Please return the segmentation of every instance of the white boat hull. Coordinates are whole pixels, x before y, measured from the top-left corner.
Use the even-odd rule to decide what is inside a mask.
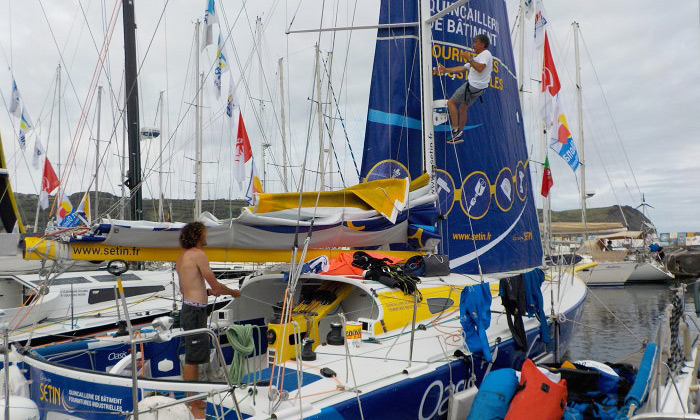
[[[638,263],[634,261],[622,261],[618,262],[599,262],[596,266],[577,272],[583,281],[589,286],[621,286],[625,284],[635,270]]]
[[[646,262],[642,263],[639,263],[628,280],[628,282],[657,282],[668,281],[674,278],[672,274],[657,264]]]

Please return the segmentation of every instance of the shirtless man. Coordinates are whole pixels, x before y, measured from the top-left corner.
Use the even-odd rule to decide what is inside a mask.
[[[179,237],[180,244],[184,249],[179,256],[176,265],[179,280],[180,290],[183,296],[183,303],[180,315],[181,326],[185,330],[197,329],[206,327],[207,313],[207,296],[229,295],[237,298],[241,296],[240,291],[229,288],[218,282],[209,265],[208,259],[202,248],[206,245],[207,228],[200,222],[191,222],[184,226]],[[209,337],[205,334],[190,336],[186,336],[185,362],[183,376],[184,381],[197,381],[199,377],[199,365],[209,361]],[[206,403],[201,400],[195,400],[190,405],[195,419],[205,419]],[[205,281],[210,285],[210,289],[206,288]]]

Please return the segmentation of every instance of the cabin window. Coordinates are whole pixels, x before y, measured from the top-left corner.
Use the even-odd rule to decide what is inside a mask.
[[[61,278],[56,278],[50,281],[49,284],[51,286],[55,286],[75,284],[90,283],[91,281],[84,277],[59,277]],[[45,281],[40,279],[38,280],[33,280],[32,283],[36,284],[40,284]]]
[[[107,275],[96,275],[92,277],[100,282],[109,282],[116,281],[117,277],[108,273]],[[118,276],[122,281],[141,280],[139,276],[129,273],[125,273],[119,276]]]
[[[115,291],[111,288],[103,288],[101,289],[94,289],[90,291],[88,299],[88,304],[95,304],[115,300]],[[141,286],[123,287],[125,297],[129,297],[155,293],[165,290],[165,287],[161,285],[155,286]]]

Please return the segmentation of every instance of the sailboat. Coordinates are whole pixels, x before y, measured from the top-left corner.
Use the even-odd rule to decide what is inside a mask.
[[[116,419],[168,410],[169,419],[190,418],[184,404],[195,399],[206,400],[208,416],[221,419],[447,418],[465,418],[479,382],[490,369],[520,365],[527,358],[540,361],[561,357],[571,339],[587,290],[572,270],[540,271],[543,256],[534,205],[511,50],[505,1],[480,0],[431,3],[384,0],[381,5],[362,167],[363,184],[332,192],[263,194],[235,220],[220,221],[207,217],[210,234],[208,253],[211,260],[285,260],[291,264],[247,276],[241,282],[241,297],[211,315],[213,348],[207,381],[182,382],[180,342],[187,334],[166,317],[155,320],[152,328],[131,331],[129,336],[108,335],[75,343],[61,343],[12,354],[29,369],[29,391],[43,418]],[[27,256],[79,259],[119,253],[119,258],[173,260],[177,255],[178,225],[118,222],[94,225],[91,234],[69,241],[27,241]],[[488,34],[495,59],[493,79],[483,101],[470,109],[465,143],[447,145],[448,126],[443,99],[461,83],[432,74],[437,62],[453,61],[477,32]],[[541,302],[537,317],[522,319],[522,330],[513,329],[498,292],[500,287],[529,281]],[[393,264],[412,256],[421,256],[426,271],[414,278]],[[365,247],[366,254],[348,248]],[[384,247],[375,255],[368,248]],[[335,271],[322,269],[328,261]],[[303,264],[316,255],[315,264]]]

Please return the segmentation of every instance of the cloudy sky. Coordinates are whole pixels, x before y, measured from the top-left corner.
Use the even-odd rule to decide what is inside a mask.
[[[595,191],[587,206],[639,205],[642,192],[651,206],[650,215],[660,231],[700,231],[696,208],[700,208],[700,104],[700,15],[698,1],[682,0],[670,6],[662,2],[647,0],[605,2],[601,0],[545,2],[556,62],[564,86],[573,93],[574,71],[572,21],[580,23],[580,34],[587,189]],[[341,32],[336,34],[285,34],[285,29],[323,27],[376,24],[378,1],[229,1],[217,2],[231,72],[224,74],[222,98],[216,99],[213,86],[215,45],[208,47],[200,57],[200,69],[204,74],[204,198],[241,197],[243,190],[232,177],[230,131],[224,110],[229,74],[233,76],[260,172],[265,167],[268,191],[282,191],[282,166],[278,60],[283,57],[287,110],[288,161],[291,166],[289,189],[298,189],[301,166],[307,154],[306,188],[317,185],[318,138],[312,115],[315,46],[317,41],[332,76],[334,95],[328,96],[324,85],[321,100],[340,104],[344,124],[336,123],[334,144],[340,165],[333,170],[335,187],[357,183],[353,154],[359,167],[374,44],[374,31]],[[123,37],[120,14],[114,14],[116,0],[0,0],[0,90],[3,94],[0,130],[17,192],[38,192],[41,172],[32,168],[31,151],[38,134],[55,166],[62,161],[61,172],[69,193],[85,190],[93,181],[97,132],[95,86],[103,85],[99,189],[118,194],[122,131],[120,112],[122,100]],[[163,154],[156,140],[142,142],[145,181],[144,197],[158,195],[158,156],[163,156],[165,195],[174,198],[192,198],[193,190],[195,61],[194,22],[202,18],[204,1],[156,0],[136,2],[138,54],[140,61],[141,124],[145,126],[159,126],[158,95],[164,91]],[[579,207],[575,175],[559,158],[551,159],[554,182],[552,206],[555,211]],[[26,152],[17,145],[17,122],[11,119],[6,109],[13,74],[37,130],[30,136]],[[533,21],[526,21],[525,90],[536,91],[541,62],[529,45]],[[526,119],[526,130],[534,157],[539,155],[535,118]],[[62,64],[61,134],[59,147],[56,68]],[[578,120],[571,93],[566,112],[576,137]],[[525,94],[525,113],[537,109],[535,94]],[[106,38],[110,46],[103,67],[98,66],[99,52]],[[511,24],[514,20],[519,1],[507,0]],[[263,33],[256,32],[256,16],[261,16]],[[333,49],[332,65],[327,64],[329,50]],[[256,38],[261,40],[259,51],[254,48]],[[538,185],[540,172],[532,175]],[[264,142],[266,164],[262,166]]]

